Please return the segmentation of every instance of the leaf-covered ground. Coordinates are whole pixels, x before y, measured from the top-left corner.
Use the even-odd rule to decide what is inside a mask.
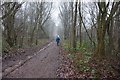
[[[112,67],[116,66],[114,67],[118,66],[119,62],[120,61],[116,59],[112,60],[114,59],[110,59],[110,57],[106,58],[102,58],[100,59],[96,57],[98,56],[93,56],[93,53],[92,52],[84,51],[83,54],[81,50],[81,52],[79,51],[74,52],[66,50],[62,48],[61,50],[61,54],[63,55],[62,59],[63,61],[61,65],[57,71],[58,73],[58,77],[67,78],[84,78],[84,79],[88,78],[97,79],[95,78],[104,79],[114,79],[112,80],[120,79],[120,76],[119,71],[116,70]]]

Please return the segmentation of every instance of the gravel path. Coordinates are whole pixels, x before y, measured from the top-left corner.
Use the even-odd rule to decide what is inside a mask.
[[[53,42],[49,43],[46,47],[45,45],[45,50],[44,48],[38,52],[38,54],[28,61],[22,66],[18,68],[12,72],[8,75],[5,77],[10,78],[57,78],[56,72],[61,62],[59,58],[60,58],[60,51],[58,46],[56,46],[55,42]]]

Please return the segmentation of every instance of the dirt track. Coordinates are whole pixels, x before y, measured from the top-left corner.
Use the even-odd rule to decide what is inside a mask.
[[[58,67],[59,67],[60,63],[61,62],[59,58],[60,56],[59,52],[60,52],[58,45],[57,47],[55,43],[56,42],[52,42],[50,43],[46,46],[45,46],[46,48],[39,51],[38,54],[28,61],[22,66],[18,68],[12,72],[8,75],[5,77],[10,78],[57,78],[56,72]]]

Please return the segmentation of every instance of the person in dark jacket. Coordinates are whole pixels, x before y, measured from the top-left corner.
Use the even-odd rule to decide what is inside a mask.
[[[56,38],[57,46],[59,46],[60,40],[59,34]]]

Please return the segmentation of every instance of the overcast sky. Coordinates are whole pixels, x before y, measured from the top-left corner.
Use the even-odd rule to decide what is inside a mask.
[[[53,2],[53,10],[51,15],[53,20],[54,20],[54,21],[57,27],[59,24],[59,20],[60,22],[59,15],[59,2]]]
[[[60,2],[59,1],[57,2],[53,2],[53,10],[51,14],[52,18],[52,19],[54,22],[56,26],[54,28],[54,37],[58,35],[58,30],[61,29],[59,28],[63,26],[60,26],[61,21],[59,17],[59,12],[60,14],[59,10]]]

